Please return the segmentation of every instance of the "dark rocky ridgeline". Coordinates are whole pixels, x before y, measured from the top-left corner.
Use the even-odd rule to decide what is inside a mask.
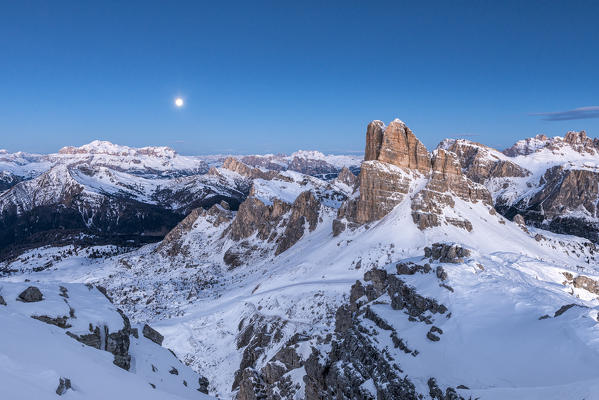
[[[6,171],[0,171],[0,194],[3,190],[4,191],[9,189],[23,180],[24,180],[24,178]]]
[[[280,318],[256,314],[240,322],[237,343],[238,349],[243,349],[242,358],[239,368],[236,372],[232,390],[237,391],[236,399],[241,400],[273,399],[293,399],[300,393],[301,386],[284,375],[288,372],[302,367],[304,362],[296,351],[299,343],[309,340],[311,338],[303,334],[295,334],[285,341],[285,332],[290,330],[287,321]],[[267,360],[266,351],[270,348],[278,349],[274,356]]]
[[[569,169],[562,166],[556,166],[547,170],[538,183],[539,190],[530,198],[525,198],[512,205],[500,196],[497,200],[496,206],[497,210],[508,218],[511,218],[518,214],[522,215],[527,224],[549,230],[557,233],[570,234],[586,238],[596,243],[599,242],[599,224],[593,221],[568,215],[566,211],[585,210],[591,218],[599,218],[598,202],[599,198],[599,173],[591,170]]]
[[[452,315],[446,306],[433,299],[420,295],[417,290],[404,282],[402,275],[430,274],[430,278],[439,281],[439,285],[451,289],[444,282],[448,276],[439,265],[435,269],[428,263],[407,262],[396,264],[396,271],[390,273],[382,269],[373,269],[365,273],[363,281],[358,281],[352,286],[348,303],[336,309],[335,330],[324,337],[297,333],[285,341],[290,327],[288,322],[278,317],[269,317],[257,314],[245,319],[240,323],[237,345],[243,352],[242,360],[236,373],[233,386],[237,400],[276,399],[292,399],[299,395],[308,400],[414,400],[423,398],[409,378],[409,371],[404,371],[396,354],[400,352],[410,357],[418,357],[419,351],[404,340],[390,322],[376,312],[376,307],[388,307],[412,321],[429,326],[425,337],[432,343],[443,340],[443,322]],[[460,257],[466,256],[466,250],[456,245],[438,244],[429,256],[433,258],[440,255],[450,262],[459,262]],[[428,395],[437,400],[464,399],[452,387],[441,389],[434,378],[430,377]],[[304,368],[305,393],[298,393],[299,386],[292,381],[288,372]],[[299,344],[309,344],[312,351],[306,359],[298,349]],[[390,339],[393,349],[382,344]],[[267,354],[274,354],[271,358],[267,358]]]
[[[246,240],[255,234],[259,240],[272,245],[277,255],[287,250],[303,237],[305,230],[313,231],[318,224],[321,206],[319,201],[311,191],[305,191],[300,194],[292,204],[274,198],[272,205],[267,205],[258,198],[251,196],[240,205],[239,209],[230,225],[224,233],[236,242],[224,253],[224,262],[232,268],[242,265],[252,256],[263,254],[269,250],[262,246],[257,246]]]
[[[72,203],[38,207],[22,213],[10,212],[0,213],[0,258],[10,257],[30,248],[67,242],[86,245],[90,238],[78,237],[81,232],[94,238],[89,244],[137,245],[160,240],[184,217],[176,212],[153,205],[146,204],[128,199],[106,199],[97,207],[92,208],[80,203],[75,198]]]
[[[35,207],[25,212],[17,212],[15,206],[0,213],[0,259],[13,257],[28,249],[48,245],[57,245],[65,243],[81,245],[100,245],[107,244],[137,246],[162,240],[187,214],[187,207],[175,210],[160,204],[147,204],[122,196],[102,196],[98,203],[89,202],[81,193],[74,195],[69,201],[51,205]],[[188,199],[192,205],[204,210],[224,202],[233,210],[245,199],[246,194],[240,193],[235,197],[211,194],[207,192],[194,200]]]
[[[389,351],[380,345],[379,335],[389,335],[395,348],[411,356],[417,357],[419,352],[403,340],[398,332],[382,317],[378,315],[370,305],[387,303],[393,310],[407,314],[409,319],[430,325],[430,329],[426,336],[430,341],[439,341],[443,331],[433,324],[437,318],[449,318],[448,308],[433,299],[419,295],[416,290],[405,283],[399,276],[406,274],[423,273],[428,274],[433,270],[429,264],[399,263],[396,268],[398,273],[392,273],[379,269],[370,270],[364,276],[365,286],[360,280],[353,285],[350,295],[350,303],[339,308],[337,312],[335,334],[322,341],[330,343],[331,350],[325,355],[314,346],[312,354],[305,363],[306,399],[421,399],[409,377],[409,371],[403,371],[400,364]],[[372,382],[376,395],[366,389],[363,384],[368,381]],[[390,304],[383,299],[387,294],[391,300]]]

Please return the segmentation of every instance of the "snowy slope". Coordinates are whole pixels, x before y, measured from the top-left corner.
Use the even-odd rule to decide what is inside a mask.
[[[0,360],[0,383],[3,399],[55,399],[60,378],[69,378],[72,388],[65,392],[66,398],[91,399],[122,398],[175,399],[200,399],[209,397],[197,391],[199,376],[181,363],[167,350],[140,335],[136,338],[132,336],[129,351],[132,360],[130,371],[126,371],[113,364],[110,352],[84,345],[64,333],[66,329],[31,318],[40,315],[51,317],[70,316],[66,330],[78,334],[89,332],[88,325],[106,326],[110,333],[123,328],[123,320],[114,307],[97,289],[80,284],[35,284],[45,296],[42,301],[31,303],[18,302],[15,298],[30,284],[1,282],[0,292],[7,305],[0,305]],[[177,369],[177,375],[168,372],[173,368]]]

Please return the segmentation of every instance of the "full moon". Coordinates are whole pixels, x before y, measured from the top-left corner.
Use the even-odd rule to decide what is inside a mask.
[[[174,102],[176,107],[182,107],[184,104],[184,102],[182,98],[176,98]]]

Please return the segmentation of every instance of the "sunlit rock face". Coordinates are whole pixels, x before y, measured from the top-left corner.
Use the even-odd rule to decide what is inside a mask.
[[[414,222],[421,230],[447,222],[471,231],[471,224],[467,221],[452,217],[446,218],[442,216],[444,207],[454,207],[456,197],[469,202],[483,202],[492,208],[492,199],[488,190],[483,186],[474,182],[463,173],[459,157],[456,153],[442,148],[436,150],[431,154],[403,122],[397,119],[386,126],[380,121],[373,121],[368,126],[366,134],[365,160],[361,167],[359,178],[359,191],[340,208],[334,228],[336,235],[344,229],[342,219],[354,224],[364,224],[381,219],[408,196],[412,199],[411,207]]]

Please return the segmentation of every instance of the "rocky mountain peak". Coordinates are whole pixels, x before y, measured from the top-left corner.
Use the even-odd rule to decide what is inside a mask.
[[[588,140],[587,136],[586,131],[582,130],[583,131],[568,131],[565,136],[564,141],[569,144],[586,144]]]
[[[496,169],[510,173],[509,168],[495,168],[504,161],[500,156],[488,157],[492,150],[470,144],[446,141],[431,154],[402,121],[397,119],[391,122],[386,128],[381,121],[373,121],[367,126],[365,160],[361,167],[358,195],[347,200],[339,210],[337,220],[334,225],[334,233],[338,234],[345,229],[345,220],[351,224],[362,224],[381,219],[408,196],[410,195],[413,221],[421,230],[447,223],[469,230],[473,228],[468,221],[458,218],[445,218],[443,211],[446,206],[454,207],[456,198],[473,203],[481,201],[486,205],[492,207],[492,199],[488,190],[465,175],[462,168],[464,163],[478,159],[477,165],[482,168],[483,164],[490,170]],[[425,179],[424,186],[417,190],[415,183],[420,177]],[[461,156],[452,150],[458,151]]]
[[[373,121],[368,125],[367,132],[365,155],[364,161],[375,160],[405,168],[417,170],[424,173],[428,173],[430,169],[430,157],[426,148],[416,137],[403,121],[396,119],[386,127],[381,121]]]
[[[547,146],[551,141],[547,136],[543,134],[539,134],[534,137],[521,140],[517,142],[511,147],[503,151],[504,154],[511,157],[515,157],[519,155],[528,155],[533,153]]]
[[[505,155],[494,149],[484,145],[463,139],[446,139],[439,144],[438,149],[444,149],[455,154],[465,175],[474,182],[483,183],[491,178],[516,177],[524,177],[530,175],[530,172],[524,168],[509,160]]]

